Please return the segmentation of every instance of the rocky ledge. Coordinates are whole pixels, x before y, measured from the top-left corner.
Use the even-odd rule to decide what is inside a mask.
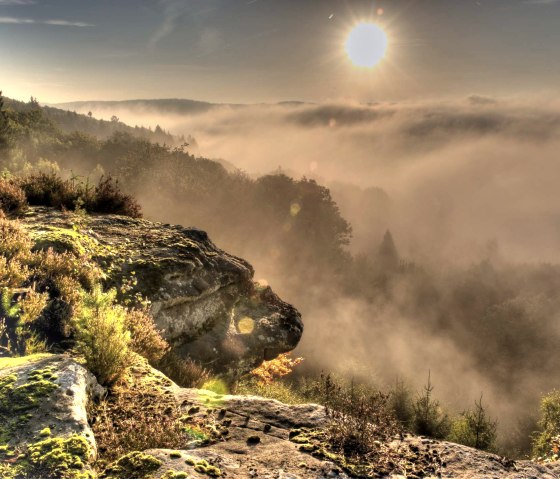
[[[149,299],[156,324],[177,354],[193,358],[217,373],[226,373],[234,376],[250,371],[262,363],[296,347],[303,332],[303,324],[298,310],[283,301],[268,287],[253,282],[253,269],[246,261],[228,254],[216,247],[202,230],[110,215],[81,215],[44,208],[31,208],[20,221],[32,236],[38,249],[53,248],[56,252],[68,251],[78,255],[88,255],[99,264],[107,275],[107,283],[118,285],[128,282],[133,285],[133,292]]]
[[[391,455],[391,462],[385,462],[381,470],[371,469],[366,475],[325,452],[314,442],[313,432],[324,430],[329,420],[323,407],[311,404],[292,406],[260,397],[219,395],[209,391],[180,388],[144,362],[132,368],[132,374],[155,383],[162,396],[176,402],[185,430],[191,430],[182,446],[176,449],[154,449],[130,452],[96,474],[94,468],[96,441],[86,419],[87,398],[96,393],[95,382],[85,369],[66,356],[37,356],[25,358],[0,359],[0,445],[0,477],[6,478],[125,479],[187,479],[216,477],[285,479],[373,477],[408,478],[432,477],[466,479],[559,479],[560,466],[554,463],[545,465],[527,461],[513,461],[463,446],[412,436],[401,437],[384,446]]]

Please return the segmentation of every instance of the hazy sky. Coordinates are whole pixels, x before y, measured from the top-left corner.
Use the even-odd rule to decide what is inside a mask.
[[[560,0],[152,0],[0,0],[0,86],[7,96],[24,99],[34,94],[43,102],[101,99],[162,98],[176,97],[229,102],[247,102],[297,100],[355,99],[361,101],[395,100],[471,94],[500,95],[553,91],[560,82]],[[344,55],[345,38],[354,23],[374,19],[386,30],[390,40],[388,54],[381,64],[369,71],[355,68]],[[376,14],[381,7],[384,15]]]

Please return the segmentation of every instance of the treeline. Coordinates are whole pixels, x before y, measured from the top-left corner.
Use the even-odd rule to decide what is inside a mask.
[[[41,110],[41,115],[55,124],[62,132],[67,133],[78,131],[102,139],[106,139],[117,131],[128,133],[135,137],[165,144],[174,145],[181,144],[187,141],[195,143],[193,138],[186,139],[181,136],[175,136],[156,125],[154,129],[136,126],[132,127],[122,122],[114,114],[110,121],[94,118],[91,112],[87,115],[79,114],[73,111],[69,111],[47,106],[40,106],[37,98],[32,98],[28,103],[9,99],[5,99],[5,107],[14,112],[25,114],[35,110]]]

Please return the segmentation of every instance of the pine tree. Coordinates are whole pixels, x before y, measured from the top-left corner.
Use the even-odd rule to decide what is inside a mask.
[[[418,397],[414,405],[413,429],[416,434],[441,439],[445,438],[449,432],[450,428],[450,422],[449,417],[446,412],[442,409],[438,401],[432,398],[434,387],[431,382],[431,372],[429,372],[427,385],[424,388],[424,393]]]
[[[385,234],[382,242],[379,248],[377,257],[381,270],[385,272],[393,272],[398,268],[400,261],[399,255],[391,233],[388,229]]]
[[[494,449],[496,441],[497,421],[492,420],[488,417],[486,409],[482,403],[482,394],[480,400],[475,402],[475,408],[464,412],[459,419],[454,422],[452,429],[450,439],[455,442],[479,449],[490,451]]]

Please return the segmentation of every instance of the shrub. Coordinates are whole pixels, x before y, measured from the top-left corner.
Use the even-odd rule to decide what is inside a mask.
[[[460,417],[455,420],[452,425],[450,434],[448,438],[450,441],[483,450],[490,451],[495,450],[496,444],[496,440],[497,422],[489,418],[485,408],[482,403],[482,395],[480,400],[475,402],[475,409],[463,412]]]
[[[257,368],[250,373],[259,380],[261,383],[270,384],[276,380],[292,373],[293,369],[303,361],[303,358],[297,358],[293,359],[290,357],[290,353],[279,354],[277,358],[269,361],[265,361]]]
[[[24,192],[29,204],[33,206],[44,206],[68,209],[74,209],[77,196],[76,192],[70,181],[64,181],[54,173],[39,173],[39,174],[27,176],[19,179],[18,184]]]
[[[146,358],[153,365],[162,359],[169,349],[169,344],[162,337],[160,333],[156,328],[153,319],[147,310],[140,310],[136,309],[127,312],[125,321],[127,330],[131,333],[131,339],[130,348],[135,352]]]
[[[141,374],[128,374],[125,380],[116,385],[106,399],[96,404],[90,402],[88,416],[93,419],[92,427],[98,447],[99,455],[96,467],[101,470],[107,464],[132,451],[141,451],[153,448],[184,449],[189,438],[184,425],[180,420],[183,415],[173,395],[168,394],[160,387],[166,385],[158,376],[154,376],[146,367],[144,362],[133,357],[134,368]]]
[[[129,355],[130,334],[126,329],[126,310],[115,304],[116,294],[114,290],[104,293],[99,286],[94,286],[92,293],[83,293],[81,302],[76,317],[76,329],[77,349],[85,358],[86,364],[89,370],[94,373],[101,384],[109,386],[115,383],[121,376],[126,368]]]
[[[389,396],[378,391],[355,387],[354,384],[346,385],[333,381],[329,375],[323,378],[323,392],[328,416],[332,419],[327,431],[328,439],[333,448],[341,453],[346,457],[363,459],[376,454],[380,442],[390,442],[394,436],[401,433],[401,429],[397,420],[392,413],[389,403]]]
[[[38,353],[46,352],[47,349],[46,344],[32,328],[33,324],[41,314],[46,307],[48,302],[48,295],[37,293],[31,290],[17,293],[5,287],[1,292],[0,297],[0,321],[2,333],[0,336],[0,344],[13,356],[23,356]]]
[[[75,179],[64,180],[55,173],[39,173],[18,179],[17,183],[24,193],[28,203],[33,206],[43,206],[69,210],[78,210],[83,209],[88,213],[116,214],[128,216],[135,218],[141,217],[141,207],[133,197],[122,192],[117,180],[110,177],[102,177],[94,188],[87,182],[79,181]]]
[[[274,399],[287,404],[300,404],[308,402],[308,398],[300,391],[297,384],[291,384],[281,380],[275,381],[271,383],[264,383],[253,377],[243,378],[235,385],[234,393],[241,395],[254,395]]]
[[[199,388],[210,379],[210,372],[199,364],[188,358],[182,358],[172,351],[168,351],[163,357],[153,365],[180,386],[186,388]]]
[[[18,260],[30,254],[32,243],[28,236],[19,226],[17,222],[6,220],[8,219],[0,219],[0,256],[4,257],[7,261]]]
[[[20,214],[27,208],[27,201],[25,193],[17,184],[9,180],[0,178],[0,210],[7,214]]]
[[[127,216],[134,218],[138,218],[142,216],[141,212],[141,208],[138,202],[131,196],[126,194],[121,191],[117,180],[110,177],[102,177],[95,189],[91,203],[85,206],[88,211],[107,214],[115,214]]]
[[[540,417],[538,423],[539,431],[534,434],[533,439],[533,453],[534,457],[544,460],[556,460],[560,458],[560,391],[555,390],[542,397],[540,405]]]

